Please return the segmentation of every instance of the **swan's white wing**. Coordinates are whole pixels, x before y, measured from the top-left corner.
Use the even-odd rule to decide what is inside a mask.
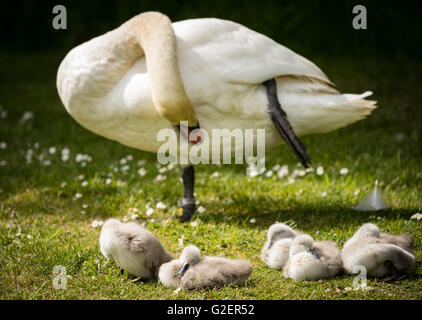
[[[172,24],[178,39],[179,51],[189,51],[190,57],[198,62],[202,60],[200,71],[217,76],[221,79],[229,82],[240,83],[258,84],[275,77],[286,75],[306,76],[315,78],[325,82],[330,83],[326,75],[313,63],[269,38],[234,22],[213,18],[205,18],[180,21]]]

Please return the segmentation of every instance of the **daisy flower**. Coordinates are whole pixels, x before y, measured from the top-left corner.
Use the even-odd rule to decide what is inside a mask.
[[[142,168],[138,170],[138,174],[141,176],[145,176],[147,174],[147,170],[143,168]]]
[[[340,170],[340,174],[343,175],[347,175],[349,171],[349,169],[347,168],[343,168]]]
[[[322,166],[318,166],[320,167],[317,167],[316,173],[318,176],[322,176],[324,173],[324,168]]]

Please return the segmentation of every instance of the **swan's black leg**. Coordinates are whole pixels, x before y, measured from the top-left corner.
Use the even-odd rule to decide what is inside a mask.
[[[194,168],[192,165],[187,167],[183,168],[183,175],[182,175],[184,186],[184,197],[181,202],[181,207],[183,208],[183,212],[179,219],[182,222],[189,221],[193,215],[196,209],[194,195]]]
[[[285,112],[282,108],[278,99],[277,93],[276,80],[275,79],[271,79],[263,83],[267,90],[269,112],[272,120],[278,131],[282,137],[295,154],[304,167],[308,167],[308,164],[311,163],[309,155],[307,153],[307,149],[305,145],[298,139],[293,130],[287,118],[287,114]]]

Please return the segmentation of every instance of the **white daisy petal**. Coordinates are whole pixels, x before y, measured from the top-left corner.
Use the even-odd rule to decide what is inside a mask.
[[[273,173],[275,173],[271,170],[270,170],[266,172],[265,175],[265,176],[269,178],[269,177],[273,176]]]
[[[142,168],[138,170],[138,174],[141,176],[145,176],[147,174],[147,170],[143,168]]]
[[[318,176],[322,176],[324,173],[324,168],[322,166],[318,166],[320,167],[317,167],[316,173]]]
[[[182,238],[180,238],[179,237],[178,242],[179,247],[183,247],[184,245],[184,239]]]
[[[166,178],[166,176],[164,175],[159,174],[154,180],[154,182],[160,182],[165,180]]]
[[[156,204],[156,208],[159,209],[166,209],[167,208],[165,204],[163,202],[159,202]]]
[[[277,175],[279,178],[283,178],[289,174],[289,172],[288,165],[283,165],[278,171]]]
[[[343,168],[340,170],[340,174],[343,175],[347,175],[349,171],[349,169],[347,168]]]
[[[414,220],[418,220],[418,221],[422,219],[422,214],[420,213],[416,213],[412,215],[410,219]]]

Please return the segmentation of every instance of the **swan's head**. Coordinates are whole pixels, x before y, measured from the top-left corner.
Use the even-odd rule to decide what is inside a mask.
[[[268,228],[267,237],[268,241],[272,242],[273,243],[278,240],[280,239],[289,238],[293,238],[296,236],[296,232],[288,226],[285,224],[281,223],[277,223],[272,225],[271,225],[269,229]]]
[[[200,252],[199,248],[193,245],[188,245],[190,246],[185,247],[180,257],[180,261],[182,262],[182,266],[180,267],[179,272],[178,272],[180,276],[183,276],[185,272],[189,269],[190,265],[192,265],[199,261],[200,257]]]
[[[312,237],[306,234],[301,234],[303,235],[298,235],[293,241],[292,245],[291,245],[289,254],[290,256],[291,257],[299,253],[303,252],[307,252],[311,254],[315,257],[318,258],[314,250],[314,241]]]

